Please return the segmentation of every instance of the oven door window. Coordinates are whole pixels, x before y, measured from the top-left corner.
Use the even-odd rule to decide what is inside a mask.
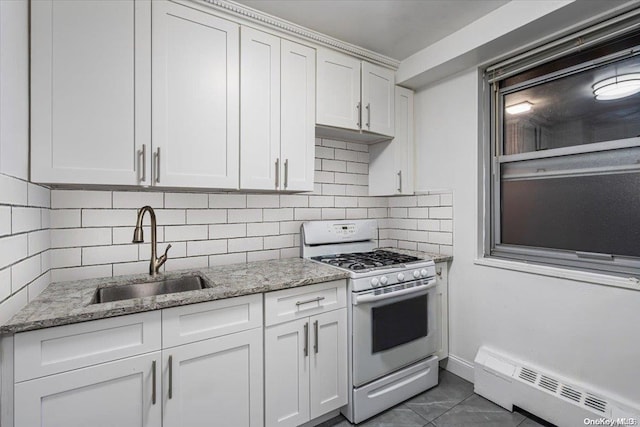
[[[396,347],[428,335],[428,295],[420,296],[372,308],[372,352],[373,354]]]

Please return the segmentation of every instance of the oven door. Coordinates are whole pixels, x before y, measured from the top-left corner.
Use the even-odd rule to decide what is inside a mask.
[[[437,351],[439,335],[437,331],[440,326],[436,314],[436,283],[434,279],[411,282],[398,291],[396,286],[352,293],[353,371],[353,383],[356,387],[393,372],[403,367],[427,357]]]

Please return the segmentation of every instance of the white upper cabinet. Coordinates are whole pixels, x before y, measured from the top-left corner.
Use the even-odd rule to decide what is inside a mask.
[[[393,71],[366,62],[362,62],[362,121],[363,123],[362,128],[368,131],[384,135],[394,136],[394,99],[395,77]]]
[[[355,130],[361,130],[360,114],[361,102],[360,95],[361,89],[360,85],[361,61],[353,57],[326,49],[319,49],[317,55],[318,59],[317,72],[317,115],[316,124]]]
[[[152,124],[154,150],[153,157],[155,168],[154,179],[156,185],[176,187],[193,187],[231,189],[238,188],[239,168],[239,25],[200,10],[167,1],[153,1]]]
[[[126,0],[118,1],[83,2],[67,0],[43,0],[31,3],[31,178],[33,182],[132,185],[148,183],[148,176],[143,178],[142,169],[149,167],[138,153],[150,145],[150,120],[151,2]]]
[[[414,95],[411,90],[400,87],[395,87],[395,138],[390,141],[384,141],[370,145],[369,184],[369,196],[405,195],[414,194]]]
[[[293,191],[313,191],[314,185],[315,136],[316,90],[316,53],[314,49],[282,39],[281,52],[282,56],[281,69],[282,80],[281,87],[282,91],[281,118],[281,157],[283,161],[282,190]]]
[[[315,50],[248,27],[241,27],[241,123],[240,188],[251,190],[313,191],[315,145]]]
[[[241,189],[257,189],[270,190],[277,189],[279,177],[277,178],[280,154],[280,80],[280,38],[248,27],[241,27],[241,90],[240,169],[241,173],[240,184]]]
[[[326,126],[377,134],[392,137],[394,133],[394,97],[395,75],[394,71],[365,62],[350,56],[321,48],[318,52],[317,83],[318,96],[316,124],[320,126]]]

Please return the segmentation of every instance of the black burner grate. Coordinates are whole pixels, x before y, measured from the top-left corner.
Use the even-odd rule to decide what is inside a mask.
[[[375,250],[377,251],[352,253],[332,255],[328,255],[312,257],[311,259],[341,268],[357,271],[388,267],[419,261],[422,259],[416,257],[383,250]]]

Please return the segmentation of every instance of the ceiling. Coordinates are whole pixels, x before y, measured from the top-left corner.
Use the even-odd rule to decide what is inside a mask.
[[[376,52],[400,61],[469,24],[508,2],[508,0],[236,0],[237,2],[341,40]]]

